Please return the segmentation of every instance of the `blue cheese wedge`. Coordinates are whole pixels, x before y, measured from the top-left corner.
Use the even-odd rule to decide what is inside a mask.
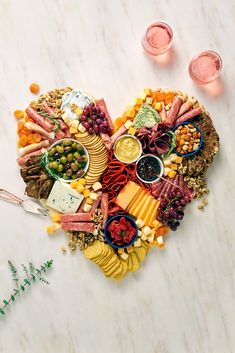
[[[143,104],[142,104],[134,120],[134,127],[138,129],[139,128],[144,127],[151,128],[156,124],[162,120],[156,110],[149,105],[145,103]]]
[[[70,92],[65,93],[62,98],[62,102],[61,109],[66,112],[66,113],[69,117],[69,118],[73,120],[78,118],[78,116],[76,112],[71,109],[72,105],[75,105],[82,110],[83,110],[84,107],[88,105],[93,101],[91,97],[81,91],[76,89]]]
[[[46,203],[47,206],[52,208],[62,213],[72,213],[76,212],[81,203],[84,198],[84,196],[73,189],[67,184],[59,181],[56,181],[53,186]]]

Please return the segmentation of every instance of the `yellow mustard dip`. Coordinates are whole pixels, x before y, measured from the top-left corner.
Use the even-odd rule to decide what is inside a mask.
[[[133,162],[139,158],[141,153],[141,148],[139,143],[134,137],[125,135],[118,140],[115,145],[115,149],[114,151],[117,158],[121,161],[125,163],[129,163]]]

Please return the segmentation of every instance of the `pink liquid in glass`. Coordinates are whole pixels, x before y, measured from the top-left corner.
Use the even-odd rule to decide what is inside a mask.
[[[209,83],[215,80],[219,75],[221,71],[222,67],[222,60],[219,55],[215,52],[211,51],[205,51],[194,57],[190,62],[188,70],[191,77],[196,83],[201,85]]]
[[[142,40],[142,43],[143,47],[147,54],[154,56],[162,54],[168,51],[171,46],[173,38],[173,34],[171,28],[165,23],[161,22],[157,22],[152,24],[148,27],[146,32]]]

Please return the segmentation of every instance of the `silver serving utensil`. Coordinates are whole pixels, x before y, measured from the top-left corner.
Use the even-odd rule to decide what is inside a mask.
[[[20,205],[23,207],[26,212],[47,216],[49,214],[48,213],[47,209],[39,206],[36,202],[29,199],[25,200],[24,200],[9,192],[4,189],[1,189],[0,187],[0,199],[4,200],[5,201]]]

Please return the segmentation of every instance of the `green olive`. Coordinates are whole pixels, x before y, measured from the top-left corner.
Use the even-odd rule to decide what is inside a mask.
[[[64,152],[64,148],[60,145],[57,145],[56,147],[56,151],[61,154],[65,153]]]
[[[77,143],[73,142],[72,145],[72,147],[75,151],[77,148]]]
[[[64,168],[63,164],[59,164],[57,170],[59,171],[57,172],[62,172]]]
[[[63,142],[64,146],[70,146],[72,143],[72,141],[70,140],[64,140]]]
[[[58,164],[55,160],[53,163],[52,161],[49,165],[49,168],[57,170],[56,169],[58,168]]]
[[[66,175],[70,177],[71,175],[72,177],[73,171],[70,169],[69,169],[66,171]]]
[[[76,160],[80,155],[79,152],[75,151],[77,152],[73,152],[75,153],[73,154]]]
[[[73,154],[72,153],[68,153],[67,157],[67,161],[70,162],[74,161],[73,160]]]
[[[78,163],[75,162],[70,164],[72,165],[70,166],[72,170],[72,171],[76,172],[78,169]]]
[[[48,158],[51,163],[54,159],[53,157],[52,157],[50,157]]]
[[[65,172],[63,175],[63,179],[68,180],[69,178]]]
[[[72,179],[77,179],[77,174],[72,174]]]
[[[67,158],[64,156],[63,155],[60,159],[60,161],[62,164],[66,164],[67,162]]]
[[[54,147],[50,149],[48,153],[49,156],[53,156],[56,151],[56,148]]]

